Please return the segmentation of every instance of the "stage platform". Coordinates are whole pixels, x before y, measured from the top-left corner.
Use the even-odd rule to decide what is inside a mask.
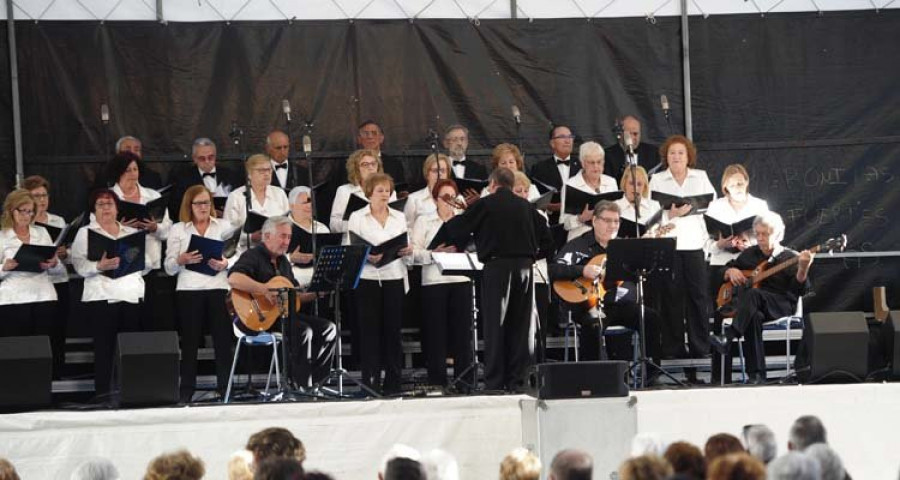
[[[268,426],[286,426],[305,442],[308,453],[307,468],[328,471],[340,480],[373,480],[382,455],[394,443],[400,442],[425,450],[438,447],[448,450],[459,459],[462,479],[496,479],[499,462],[506,452],[522,444],[522,423],[519,405],[527,397],[509,395],[354,401],[315,401],[286,404],[250,404],[87,412],[47,411],[0,415],[0,455],[12,459],[23,479],[66,479],[77,463],[94,455],[112,458],[124,478],[139,478],[150,459],[162,452],[185,447],[205,460],[209,479],[225,478],[226,461],[231,452],[241,448],[250,434]],[[896,383],[850,385],[784,386],[672,389],[632,392],[636,400],[638,432],[659,432],[667,442],[683,439],[701,446],[709,435],[723,431],[739,435],[744,424],[763,423],[774,429],[781,454],[786,450],[788,429],[795,418],[806,413],[820,416],[826,425],[830,444],[840,453],[853,479],[896,480],[900,466],[895,434],[900,430],[900,384]],[[610,478],[604,473],[596,472],[595,479]]]

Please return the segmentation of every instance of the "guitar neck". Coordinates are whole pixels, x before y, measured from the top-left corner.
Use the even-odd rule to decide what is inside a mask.
[[[758,283],[773,275],[774,275],[795,264],[799,261],[800,256],[798,255],[786,261],[763,271],[755,276],[753,280],[754,283]],[[810,252],[816,253],[821,249],[818,245],[810,249]]]

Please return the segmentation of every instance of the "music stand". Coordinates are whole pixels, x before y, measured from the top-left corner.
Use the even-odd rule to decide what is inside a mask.
[[[344,398],[344,378],[348,379],[357,385],[361,390],[374,397],[381,396],[364,383],[350,376],[343,367],[342,359],[341,312],[340,294],[341,290],[352,290],[357,287],[370,247],[363,245],[347,245],[343,246],[326,246],[322,247],[316,260],[313,277],[307,291],[314,292],[335,292],[335,324],[337,341],[336,364],[332,368],[327,377],[314,386],[314,391],[318,391],[332,380],[337,380],[337,394],[338,398]]]
[[[460,383],[466,385],[473,391],[477,390],[479,370],[484,371],[484,365],[478,360],[477,353],[478,336],[477,329],[477,316],[478,312],[477,301],[476,278],[481,277],[484,265],[478,260],[475,253],[450,253],[432,252],[432,258],[442,275],[467,276],[470,280],[472,295],[472,325],[471,329],[472,339],[472,362],[451,381],[450,386],[454,386]],[[471,386],[463,379],[471,371],[473,371],[473,378]]]
[[[654,363],[648,358],[646,350],[646,335],[644,293],[644,281],[651,275],[671,272],[676,244],[676,240],[672,238],[640,238],[636,239],[614,239],[610,241],[607,250],[606,281],[630,281],[636,284],[636,294],[639,312],[640,354],[638,361],[631,369],[640,368],[640,388],[644,388],[647,376],[647,366],[654,368],[679,385],[684,385],[660,366]]]

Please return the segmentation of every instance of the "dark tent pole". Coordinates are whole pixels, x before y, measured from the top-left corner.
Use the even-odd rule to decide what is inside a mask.
[[[685,134],[686,137],[693,140],[692,131],[691,81],[690,74],[689,35],[689,27],[688,0],[681,0],[681,22],[682,52],[683,74],[683,87]]]
[[[14,148],[16,168],[16,185],[19,187],[24,179],[24,171],[22,147],[21,116],[21,108],[19,94],[19,77],[17,61],[16,48],[15,22],[13,4],[13,0],[6,0],[8,40],[9,50],[11,92],[13,121]]]

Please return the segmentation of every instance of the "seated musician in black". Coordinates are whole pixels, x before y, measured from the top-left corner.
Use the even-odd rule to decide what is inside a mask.
[[[262,243],[244,252],[229,272],[228,280],[231,288],[262,296],[267,296],[271,302],[277,302],[277,292],[269,291],[265,283],[277,276],[282,276],[288,279],[296,286],[290,262],[286,254],[289,247],[292,233],[292,220],[283,216],[275,216],[267,219],[262,228]],[[335,325],[328,320],[313,316],[297,313],[297,321],[287,330],[292,339],[289,346],[292,359],[293,381],[300,387],[309,387],[321,381],[328,375],[335,350],[336,334]],[[316,293],[297,293],[300,302],[313,301]],[[280,331],[280,327],[275,326],[272,331]]]
[[[570,241],[559,251],[554,261],[548,265],[551,280],[573,280],[583,277],[594,279],[605,274],[605,266],[588,264],[596,255],[605,254],[609,243],[616,236],[619,226],[620,209],[616,203],[608,201],[598,201],[594,208],[592,223],[593,229]],[[613,282],[604,282],[603,286],[606,292],[602,300],[602,311],[585,306],[570,304],[564,306],[572,312],[572,319],[582,326],[580,358],[590,360],[596,360],[605,356],[601,350],[601,331],[608,326],[624,326],[631,329],[639,330],[639,306],[636,302],[636,285],[631,282],[625,282],[618,286]],[[650,308],[645,308],[645,325],[647,353],[657,364],[660,350],[660,339],[658,331],[658,314]]]
[[[723,281],[730,282],[735,286],[745,285],[748,280],[741,271],[754,270],[759,264],[768,263],[768,269],[799,256],[797,263],[762,281],[758,287],[741,291],[735,298],[736,313],[732,325],[726,328],[724,335],[711,335],[711,342],[714,348],[723,354],[728,352],[732,339],[744,336],[747,360],[747,370],[751,383],[765,383],[766,375],[765,356],[762,334],[762,323],[793,314],[799,299],[810,287],[808,272],[814,256],[810,251],[797,252],[784,247],[779,243],[783,240],[785,226],[779,214],[772,212],[766,212],[757,216],[753,224],[757,245],[747,248],[736,258],[727,263]]]

